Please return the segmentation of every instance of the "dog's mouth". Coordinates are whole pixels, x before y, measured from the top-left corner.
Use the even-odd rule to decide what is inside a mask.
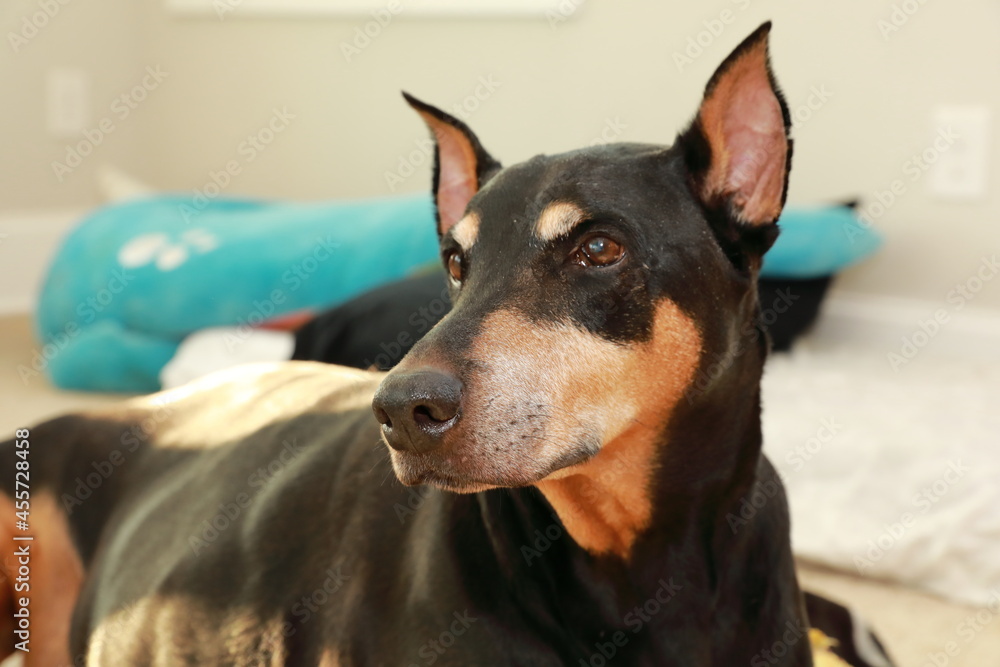
[[[426,474],[421,483],[435,486],[443,490],[458,493],[475,493],[498,487],[493,485],[466,479],[462,479],[455,477],[438,473],[432,471]]]
[[[447,461],[432,461],[426,456],[393,452],[391,457],[394,471],[400,482],[407,486],[427,484],[449,491],[457,493],[472,493],[497,487],[502,485],[480,479],[473,475],[454,470],[454,466]]]
[[[401,483],[407,486],[426,484],[457,493],[470,493],[497,488],[513,488],[529,486],[545,479],[554,479],[570,473],[573,468],[592,459],[600,448],[596,442],[581,443],[576,447],[546,456],[544,452],[536,452],[532,455],[525,456],[525,452],[507,452],[496,449],[492,454],[478,453],[417,454],[409,452],[392,451],[391,458],[394,472]]]

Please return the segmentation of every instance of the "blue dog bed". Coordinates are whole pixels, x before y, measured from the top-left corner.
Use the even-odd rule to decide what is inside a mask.
[[[159,389],[158,372],[173,355],[181,339],[194,331],[219,325],[256,325],[274,317],[306,309],[316,310],[345,301],[363,291],[404,275],[438,256],[432,204],[427,195],[364,201],[308,204],[274,203],[235,199],[200,200],[182,196],[162,196],[103,207],[90,214],[63,242],[46,277],[36,314],[37,333],[44,344],[46,370],[54,384],[63,388],[121,392],[145,392]]]
[[[159,389],[159,373],[187,334],[213,326],[256,326],[269,319],[304,310],[316,311],[337,305],[369,289],[402,277],[439,256],[431,197],[423,195],[348,202],[304,204],[264,202],[240,199],[195,200],[185,196],[162,196],[107,206],[92,213],[69,235],[55,257],[42,290],[36,315],[38,336],[45,345],[41,362],[54,384],[62,388],[120,392],[147,392]],[[850,210],[842,207],[788,208],[780,221],[783,232],[765,259],[762,275],[801,278],[829,275],[873,251],[881,242],[875,233],[859,226]]]

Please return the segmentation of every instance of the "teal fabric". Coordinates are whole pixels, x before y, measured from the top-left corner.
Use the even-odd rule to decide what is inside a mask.
[[[178,343],[172,339],[126,330],[120,323],[110,320],[102,320],[80,330],[69,345],[57,353],[49,364],[48,371],[53,384],[66,389],[109,392],[145,393],[159,388],[158,373],[175,354]]]
[[[55,385],[65,388],[128,392],[154,391],[159,388],[158,372],[171,357],[183,336],[211,326],[254,325],[286,313],[335,306],[366,290],[404,276],[438,257],[432,201],[427,194],[333,203],[280,203],[228,198],[209,199],[180,196],[159,196],[100,208],[84,219],[62,244],[47,275],[36,312],[37,330],[42,343],[58,342],[58,352],[48,359],[47,371]],[[762,275],[770,277],[806,278],[832,274],[872,253],[882,242],[876,233],[859,225],[852,212],[844,207],[788,208],[780,220],[781,234],[765,260]]]
[[[832,275],[874,253],[882,244],[881,234],[861,224],[851,209],[845,206],[822,206],[804,207],[788,206],[779,220],[780,235],[774,245],[765,256],[761,272],[762,277],[777,278],[806,279]]]
[[[61,245],[47,274],[36,313],[36,328],[42,344],[59,339],[60,351],[49,360],[48,371],[55,385],[67,388],[130,392],[158,390],[158,373],[184,336],[197,330],[220,325],[254,324],[287,313],[336,305],[368,289],[405,276],[411,270],[438,258],[432,201],[424,195],[329,203],[280,203],[235,199],[197,200],[184,196],[161,196],[102,207],[83,220]]]

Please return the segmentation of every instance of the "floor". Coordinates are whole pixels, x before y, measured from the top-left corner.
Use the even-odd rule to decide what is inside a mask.
[[[1000,663],[1000,618],[983,624],[975,634],[959,633],[958,627],[969,616],[979,611],[975,608],[951,604],[929,595],[890,584],[832,571],[816,565],[800,563],[800,574],[803,587],[842,601],[858,609],[873,625],[901,667],[989,667]],[[28,377],[22,380],[23,371],[30,368],[35,345],[27,318],[0,318],[0,433],[7,434],[20,427],[29,426],[45,418],[65,412],[108,403],[121,397],[59,391],[51,387],[43,377]]]
[[[70,392],[54,389],[48,382],[43,372],[37,372],[36,366],[41,367],[41,353],[33,335],[29,319],[25,317],[0,317],[0,433],[6,434],[64,412],[102,405],[121,399],[120,395],[111,396],[81,392]]]

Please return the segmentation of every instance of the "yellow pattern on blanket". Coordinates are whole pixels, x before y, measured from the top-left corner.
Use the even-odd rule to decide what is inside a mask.
[[[836,640],[828,637],[820,630],[814,628],[809,631],[810,641],[812,648],[815,667],[852,667],[833,653],[830,649],[837,644]]]

